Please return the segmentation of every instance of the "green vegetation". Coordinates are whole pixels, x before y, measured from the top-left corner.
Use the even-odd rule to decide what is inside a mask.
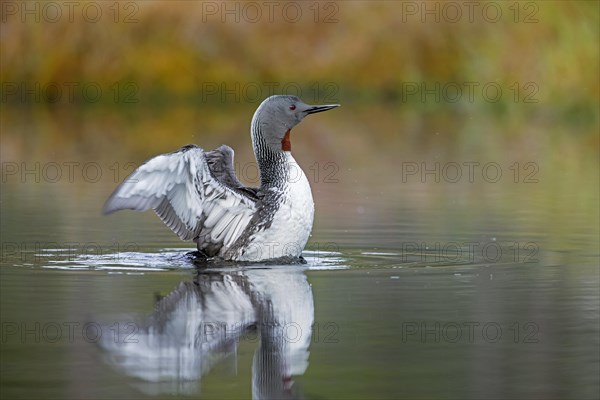
[[[239,141],[257,104],[271,93],[300,93],[308,103],[341,102],[344,121],[328,116],[319,121],[338,121],[328,127],[328,143],[312,143],[328,157],[342,157],[341,153],[372,147],[374,155],[387,148],[391,160],[420,148],[452,158],[459,151],[489,157],[518,153],[525,160],[555,157],[561,162],[586,166],[598,162],[600,119],[599,3],[595,1],[477,2],[472,11],[461,2],[426,2],[366,1],[278,3],[272,14],[261,2],[142,1],[138,2],[80,2],[71,15],[63,4],[60,19],[42,2],[8,2],[12,8],[3,5],[0,76],[2,84],[2,157],[14,160],[38,150],[40,159],[98,152],[104,154],[118,139],[125,155],[134,152],[141,158],[181,143],[197,142],[208,146]],[[290,3],[301,9],[302,17],[293,22],[292,12],[281,12]],[[353,165],[370,165],[370,159],[354,154]],[[101,9],[101,18],[91,22],[93,6]],[[260,8],[260,18],[256,18],[248,3]],[[36,137],[37,148],[31,150],[28,137]],[[460,18],[455,17],[458,3]]]
[[[264,97],[255,91],[257,84],[264,96],[269,93],[269,83],[279,83],[276,92],[291,82],[322,97],[364,103],[400,103],[418,109],[459,111],[469,107],[468,92],[473,88],[475,109],[491,110],[496,113],[529,113],[526,101],[535,101],[540,105],[535,114],[541,118],[561,118],[592,125],[598,123],[599,62],[598,57],[599,5],[596,1],[492,2],[479,2],[470,15],[468,8],[461,6],[459,19],[443,2],[379,2],[355,1],[332,3],[298,3],[303,15],[295,23],[276,7],[271,22],[266,8],[262,7],[260,18],[254,24],[252,10],[237,2],[146,1],[122,4],[117,15],[113,2],[101,2],[102,17],[95,23],[88,22],[81,16],[84,6],[74,9],[71,22],[65,7],[55,23],[49,10],[40,9],[40,22],[35,21],[35,15],[5,14],[0,41],[2,48],[2,83],[36,82],[43,86],[50,82],[98,83],[110,96],[104,95],[99,102],[114,103],[114,94],[120,95],[117,104],[126,106],[126,98],[148,105],[182,102],[222,103],[222,96],[210,94],[216,86],[240,92],[239,103]],[[492,87],[486,95],[481,92],[487,83],[497,83],[503,90],[498,102]],[[439,84],[438,95],[425,95],[425,103],[421,98],[422,90],[433,90]],[[421,15],[425,7],[435,9],[437,3],[439,12]],[[7,104],[19,103],[20,98],[8,95]],[[455,102],[457,87],[462,91],[462,98]],[[224,101],[231,103],[236,97],[229,94]],[[75,98],[86,104],[77,89]],[[223,13],[226,6],[238,13]],[[493,19],[496,8],[503,14]]]

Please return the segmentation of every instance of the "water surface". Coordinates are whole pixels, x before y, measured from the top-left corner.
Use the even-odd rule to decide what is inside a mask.
[[[152,213],[121,212],[106,218],[99,215],[103,202],[131,168],[150,156],[193,141],[209,149],[225,142],[237,149],[238,171],[246,183],[253,184],[253,162],[246,125],[252,110],[239,110],[239,121],[208,120],[201,136],[188,127],[203,119],[200,111],[165,112],[163,116],[107,114],[74,120],[57,112],[34,118],[3,114],[2,263],[0,270],[2,330],[2,396],[8,398],[147,398],[185,395],[194,398],[509,398],[597,398],[599,391],[598,159],[592,148],[570,137],[566,127],[531,124],[514,125],[475,118],[450,122],[371,110],[372,118],[357,109],[344,121],[331,116],[305,123],[294,132],[294,153],[310,179],[316,203],[315,224],[302,266],[259,265],[250,267],[200,268],[185,255],[193,247],[178,240]],[[50,144],[54,132],[73,132],[74,137],[58,146]],[[131,139],[124,133],[142,131],[152,125],[145,141]],[[28,136],[40,138],[33,149],[26,146]],[[368,136],[372,130],[398,134]],[[497,180],[492,168],[503,172]],[[463,175],[456,180],[456,165]],[[423,168],[435,171],[422,175]]]

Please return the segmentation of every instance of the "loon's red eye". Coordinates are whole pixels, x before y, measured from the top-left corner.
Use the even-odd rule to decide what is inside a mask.
[[[289,106],[290,111],[291,110],[295,110],[296,108],[296,106],[292,104],[292,105]]]

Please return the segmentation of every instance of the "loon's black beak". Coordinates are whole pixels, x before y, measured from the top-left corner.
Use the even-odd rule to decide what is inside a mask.
[[[304,111],[307,115],[321,112],[329,110],[341,106],[338,104],[330,104],[332,105],[328,105],[308,106],[310,107]]]

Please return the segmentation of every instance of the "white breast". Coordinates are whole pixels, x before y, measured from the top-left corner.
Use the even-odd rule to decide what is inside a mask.
[[[302,170],[290,153],[287,153],[288,177],[279,207],[274,216],[271,226],[267,229],[259,232],[254,235],[251,245],[247,248],[244,256],[239,259],[242,261],[258,261],[286,256],[299,257],[307,242],[312,228],[314,213],[314,204],[310,186],[307,178]]]

